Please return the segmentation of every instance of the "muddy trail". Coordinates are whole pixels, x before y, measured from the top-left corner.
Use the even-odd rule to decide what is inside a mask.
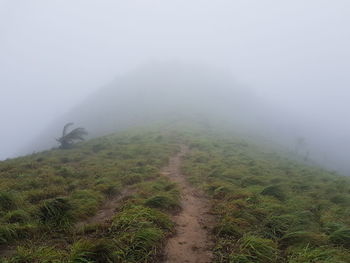
[[[165,247],[164,256],[164,263],[208,263],[212,261],[212,254],[211,250],[212,246],[212,241],[210,236],[210,232],[213,225],[214,217],[209,214],[210,208],[209,202],[199,190],[194,188],[187,182],[185,177],[181,172],[181,167],[182,159],[189,151],[187,147],[182,146],[180,152],[175,156],[171,158],[167,167],[163,169],[162,174],[169,177],[171,180],[179,185],[181,192],[181,205],[182,209],[180,213],[174,216],[173,219],[176,224],[176,234],[169,239]]]

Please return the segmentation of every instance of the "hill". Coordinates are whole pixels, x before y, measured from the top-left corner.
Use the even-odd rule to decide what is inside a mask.
[[[165,62],[144,65],[124,75],[117,78],[108,85],[102,87],[85,99],[82,94],[81,101],[73,109],[69,108],[61,118],[54,119],[51,125],[35,138],[28,141],[34,141],[19,153],[26,154],[51,148],[57,145],[56,139],[61,135],[62,128],[66,123],[73,122],[77,125],[85,127],[89,132],[90,139],[117,132],[124,131],[130,128],[167,121],[177,122],[185,119],[194,122],[198,122],[215,127],[219,125],[229,127],[237,132],[263,138],[270,144],[279,144],[295,150],[298,137],[304,138],[304,144],[300,152],[324,167],[338,171],[346,175],[350,169],[348,164],[346,143],[348,139],[344,130],[336,129],[331,125],[323,126],[314,122],[314,118],[308,118],[308,109],[302,114],[295,114],[259,95],[259,89],[252,89],[237,82],[232,75],[224,70],[198,65]],[[62,108],[66,104],[62,100]]]
[[[191,123],[139,128],[97,138],[78,144],[72,149],[66,150],[56,149],[0,162],[0,237],[2,262],[163,262],[171,256],[168,244],[174,241],[185,251],[191,251],[189,263],[206,255],[207,262],[288,262],[292,263],[321,262],[350,262],[350,182],[348,178],[291,158],[287,155],[231,133],[219,131]],[[186,234],[195,229],[197,233],[188,238]],[[181,256],[170,262],[183,262]],[[184,217],[190,218],[185,224],[181,224]],[[186,229],[186,224],[194,226]]]
[[[187,65],[170,63],[156,63],[140,67],[116,79],[108,85],[99,89],[93,94],[84,100],[73,109],[67,109],[67,114],[58,119],[42,134],[38,138],[25,152],[30,153],[39,150],[47,149],[56,144],[54,138],[60,136],[62,128],[65,124],[72,121],[88,130],[91,138],[125,130],[132,127],[152,124],[170,120],[176,122],[186,120],[205,123],[224,124],[228,126],[233,126],[241,131],[262,134],[267,131],[271,132],[276,129],[276,124],[270,127],[279,111],[272,109],[258,98],[247,88],[236,82],[230,74],[224,71],[199,65]],[[283,128],[286,124],[278,126]],[[281,121],[285,118],[277,118]]]

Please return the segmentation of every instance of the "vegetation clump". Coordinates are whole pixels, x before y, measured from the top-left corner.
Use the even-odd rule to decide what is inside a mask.
[[[277,244],[272,241],[272,240],[260,238],[252,235],[247,235],[239,240],[238,250],[241,256],[244,255],[248,259],[253,262],[262,263],[269,263],[278,262],[278,255]]]
[[[6,261],[3,263],[37,263],[42,262],[59,263],[63,261],[64,263],[65,255],[60,251],[56,249],[58,248],[47,246],[30,247],[24,246],[19,246],[16,251],[14,255],[10,261]]]
[[[166,214],[163,213],[154,209],[138,205],[128,205],[123,209],[113,218],[111,230],[116,237],[115,240],[119,248],[118,253],[121,262],[152,262],[152,260],[158,253],[164,239],[173,229],[174,225]]]
[[[93,239],[89,240],[87,239],[83,239],[76,242],[72,245],[70,254],[69,259],[69,263],[80,263],[93,262],[100,263],[113,262],[117,262],[117,256],[115,253],[115,246],[111,240],[101,239]]]
[[[4,211],[5,212],[16,209],[17,208],[17,204],[16,199],[14,195],[14,194],[7,192],[0,192],[0,211]]]
[[[168,196],[164,195],[156,195],[154,196],[149,198],[145,201],[145,205],[149,207],[163,209],[161,210],[175,211],[179,209],[179,205],[177,201]]]
[[[70,225],[72,219],[71,214],[71,210],[72,206],[66,198],[54,198],[56,199],[49,200],[44,203],[39,209],[38,216],[41,223],[49,225],[55,227],[65,227]]]
[[[88,134],[86,130],[85,129],[81,127],[73,129],[72,131],[68,132],[68,128],[74,124],[75,123],[67,123],[64,127],[62,132],[62,136],[56,140],[60,143],[60,148],[65,149],[71,148],[73,144],[77,141],[82,141],[84,140],[84,136]]]
[[[342,228],[335,231],[329,236],[330,240],[333,244],[340,245],[341,245],[347,248],[350,248],[350,228]]]
[[[279,200],[282,201],[284,201],[286,198],[286,196],[281,186],[277,185],[272,185],[272,186],[265,187],[261,193],[262,195],[266,195],[274,197]]]
[[[18,209],[20,210],[14,210],[7,213],[4,217],[4,221],[10,223],[24,223],[30,221],[30,217],[29,213],[24,210]]]

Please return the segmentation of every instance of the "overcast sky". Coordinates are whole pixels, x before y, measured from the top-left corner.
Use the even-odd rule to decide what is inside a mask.
[[[349,119],[350,105],[350,0],[202,0],[123,0],[0,0],[0,108],[1,118],[0,141],[0,159],[12,156],[22,147],[27,144],[53,121],[81,101],[95,90],[132,69],[149,61],[168,60],[199,62],[230,70],[237,80],[253,89],[258,95],[274,104],[309,120],[309,125],[318,125],[324,129],[332,130],[332,135],[339,133],[340,138],[350,131]]]

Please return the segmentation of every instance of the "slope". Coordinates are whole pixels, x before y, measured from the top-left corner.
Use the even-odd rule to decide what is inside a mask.
[[[266,147],[261,147],[247,140],[230,135],[223,135],[216,132],[196,134],[188,143],[192,151],[186,158],[183,170],[192,184],[205,191],[212,201],[212,213],[216,215],[217,222],[214,227],[215,245],[213,249],[214,257],[214,262],[257,262],[263,263],[280,262],[299,263],[316,262],[331,263],[350,262],[350,177],[340,176],[333,172],[329,172],[317,167],[289,159],[287,155],[273,151]]]
[[[165,138],[158,132],[140,129],[136,132],[128,131],[128,133],[103,137],[77,145],[74,149],[66,150],[57,149],[7,161],[0,163],[1,184],[0,189],[0,241],[2,245],[0,252],[6,262],[63,262],[154,262],[155,258],[161,254],[161,248],[167,236],[174,232],[174,224],[167,213],[179,207],[179,193],[176,186],[160,174],[160,169],[167,164],[168,160],[178,149],[176,138],[170,134]]]
[[[181,259],[185,262],[203,262],[203,255],[215,262],[288,262],[292,263],[321,262],[349,262],[350,254],[350,184],[349,179],[316,167],[289,159],[287,155],[230,133],[194,123],[183,122],[136,129],[95,139],[79,144],[73,149],[48,151],[6,161],[0,163],[0,237],[2,262],[176,262]],[[183,247],[183,255],[174,260],[179,247]],[[189,228],[181,219],[191,216]]]

